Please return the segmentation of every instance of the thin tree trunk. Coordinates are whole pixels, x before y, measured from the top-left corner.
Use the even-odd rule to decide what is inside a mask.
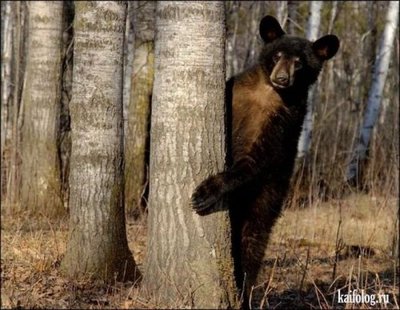
[[[27,66],[23,94],[23,121],[21,141],[21,156],[22,160],[21,179],[21,206],[34,212],[43,212],[49,214],[57,214],[62,211],[60,172],[57,144],[60,106],[61,76],[61,59],[63,2],[42,2],[38,1],[28,3],[29,13],[29,38]]]
[[[11,154],[12,128],[12,93],[13,87],[12,64],[16,61],[13,57],[12,37],[13,35],[13,25],[15,22],[15,17],[11,9],[12,5],[11,1],[2,1],[1,4],[1,57],[2,61],[1,66],[1,155],[1,193],[2,201],[7,192],[7,181],[9,177]]]
[[[147,288],[164,306],[206,308],[238,308],[231,250],[230,224],[227,210],[203,217],[198,216],[189,205],[189,199],[196,185],[209,175],[224,170],[225,145],[224,108],[224,2],[181,2],[158,2],[156,27],[157,31],[155,50],[155,76],[152,109],[151,140],[148,249],[145,282]]]
[[[69,173],[71,149],[71,143],[70,130],[71,132],[69,105],[72,95],[72,81],[73,59],[73,30],[74,8],[73,1],[64,1],[63,44],[62,76],[61,106],[60,113],[59,136],[59,146],[60,168],[63,204],[65,209],[68,209],[69,191]]]
[[[312,138],[313,120],[313,113],[315,101],[316,83],[310,87],[308,94],[307,112],[304,120],[301,134],[299,140],[297,158],[304,158],[309,152],[311,145]],[[322,1],[312,1],[310,4],[310,15],[307,32],[306,36],[309,41],[315,41],[318,37],[318,35],[320,24],[321,11],[323,3]]]
[[[134,14],[135,46],[130,100],[128,110],[128,123],[126,139],[125,153],[126,163],[125,170],[126,186],[125,184],[126,195],[125,199],[128,213],[136,212],[138,216],[143,210],[144,202],[143,198],[144,192],[148,179],[148,144],[151,98],[153,85],[154,73],[154,40],[155,12],[156,2],[152,1],[140,2],[134,1]]]
[[[282,27],[284,29],[285,29],[288,15],[287,8],[288,1],[277,1],[275,2],[276,10],[275,8],[276,14],[276,16],[279,23]]]
[[[135,7],[134,3],[137,1],[128,1],[127,18],[126,18],[124,46],[124,73],[123,106],[124,130],[125,134],[128,132],[128,109],[130,100],[131,86],[131,80],[133,64],[134,54],[134,27],[135,29],[134,22]],[[126,143],[126,135],[124,137],[124,146]]]
[[[385,28],[382,37],[379,51],[376,57],[372,82],[368,97],[366,109],[358,140],[354,150],[349,164],[347,168],[346,181],[350,184],[358,184],[360,173],[360,163],[366,160],[372,132],[379,114],[383,91],[391,57],[393,44],[397,29],[399,9],[399,1],[391,1],[388,8]]]
[[[239,69],[238,66],[238,62],[236,52],[236,45],[238,33],[239,21],[239,17],[240,3],[235,1],[233,2],[225,2],[225,7],[228,12],[226,14],[227,18],[233,19],[232,21],[228,26],[228,30],[230,25],[232,26],[231,29],[232,33],[227,34],[225,60],[226,58],[226,78],[228,79],[233,76],[237,74]]]
[[[127,244],[124,208],[123,143],[122,97],[123,81],[123,48],[126,8],[126,2],[102,1],[75,2],[75,19],[74,23],[75,33],[73,83],[73,95],[70,107],[72,128],[71,135],[72,144],[70,178],[70,236],[65,256],[62,263],[63,272],[73,277],[89,274],[96,278],[107,280],[113,280],[115,276],[121,280],[136,278],[136,266]]]
[[[9,159],[9,170],[7,174],[6,195],[6,205],[9,207],[14,206],[19,203],[20,195],[20,174],[21,170],[20,163],[20,152],[19,148],[20,142],[20,130],[19,121],[21,117],[20,114],[20,105],[21,99],[20,94],[21,82],[22,61],[21,59],[23,54],[22,47],[23,47],[22,38],[24,35],[24,29],[23,6],[21,6],[21,2],[16,1],[12,3],[12,11],[14,16],[12,45],[13,55],[12,66],[13,64],[12,73],[12,79],[13,83],[12,94],[12,108],[9,109],[12,114],[11,121],[12,124],[11,143]]]
[[[11,138],[11,130],[12,126],[10,118],[12,83],[11,67],[12,67],[12,29],[13,18],[11,8],[11,1],[5,1],[1,3],[2,16],[1,25],[1,56],[2,60],[1,71],[1,109],[1,150],[4,151],[5,145]]]
[[[330,18],[328,28],[327,34],[332,33],[333,30],[333,26],[337,17],[338,7],[338,1],[332,1],[331,4],[332,4]]]
[[[242,66],[242,71],[254,64],[257,57],[256,45],[258,37],[259,29],[259,21],[263,16],[260,17],[261,7],[261,1],[256,1],[251,4],[250,8],[251,12],[251,17],[249,21],[249,29],[248,34],[250,39],[246,40],[248,41],[247,55],[245,60]]]
[[[287,9],[288,13],[287,18],[287,33],[290,35],[295,35],[296,32],[295,31],[296,19],[298,3],[297,5],[296,1],[287,1]]]

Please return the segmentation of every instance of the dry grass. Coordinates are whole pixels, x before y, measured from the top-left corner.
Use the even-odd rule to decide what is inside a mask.
[[[310,208],[298,210],[286,210],[275,228],[267,254],[265,266],[265,285],[260,296],[262,304],[272,309],[303,308],[398,308],[398,263],[393,257],[393,238],[396,234],[396,212],[397,202],[392,200],[355,195],[347,199],[318,204]],[[58,267],[64,253],[67,240],[67,221],[50,222],[45,218],[34,219],[26,214],[21,213],[13,216],[2,214],[1,241],[2,246],[1,257],[1,308],[80,308],[93,309],[116,308],[161,308],[161,305],[143,298],[139,288],[134,288],[132,283],[108,285],[87,279],[69,280],[61,277],[58,271]],[[337,289],[345,291],[357,289],[363,289],[370,294],[387,293],[390,299],[388,304],[368,305],[337,304]],[[143,263],[146,242],[145,225],[128,220],[128,236],[131,248],[139,265]],[[368,249],[369,253],[356,253],[351,246],[362,251]]]
[[[398,261],[394,256],[396,244],[394,237],[398,235],[397,210],[397,199],[387,199],[362,195],[355,195],[343,200],[331,201],[327,203],[316,204],[310,208],[285,210],[274,230],[268,250],[265,271],[265,281],[269,291],[263,291],[263,303],[271,308],[287,309],[292,308],[341,309],[399,308],[399,294]],[[339,289],[347,295],[347,291],[362,290],[369,294],[388,294],[390,303],[373,305],[367,304],[338,304],[337,290]]]

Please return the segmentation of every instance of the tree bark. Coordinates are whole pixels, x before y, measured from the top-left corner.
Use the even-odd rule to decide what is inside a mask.
[[[276,17],[279,23],[283,29],[285,29],[288,15],[287,8],[288,1],[276,1],[275,3],[275,7]]]
[[[1,146],[1,193],[2,201],[7,193],[7,187],[6,185],[9,178],[11,154],[12,128],[12,95],[13,85],[12,64],[16,61],[13,57],[13,48],[12,43],[13,31],[15,23],[15,17],[12,10],[12,5],[11,1],[2,1],[1,4],[1,57],[2,61],[1,70]]]
[[[60,105],[61,79],[61,59],[63,12],[63,3],[58,1],[50,2],[42,2],[38,1],[28,3],[29,13],[29,37],[27,66],[23,94],[23,121],[21,143],[22,168],[21,173],[21,206],[36,213],[41,212],[54,215],[62,212],[60,169],[57,145]]]
[[[398,23],[399,5],[399,1],[391,1],[388,7],[385,29],[383,33],[379,50],[375,60],[374,72],[372,79],[372,84],[369,92],[366,109],[358,140],[354,150],[349,164],[347,168],[346,181],[350,184],[358,184],[360,173],[360,163],[366,160],[372,132],[379,114],[383,91],[391,57],[392,49],[397,28]]]
[[[63,204],[65,209],[68,209],[69,191],[69,174],[70,166],[71,144],[71,131],[69,107],[72,95],[72,82],[73,60],[73,31],[74,9],[73,1],[64,1],[64,13],[63,36],[62,79],[61,102],[60,114],[59,137],[58,136],[60,163],[60,170]]]
[[[157,33],[155,48],[155,75],[152,108],[151,138],[148,248],[145,281],[147,289],[166,306],[204,308],[238,308],[231,250],[230,224],[227,210],[203,217],[198,216],[189,206],[189,200],[195,186],[211,174],[224,170],[225,146],[224,103],[224,49],[225,31],[223,2],[168,2],[158,2],[156,27]]]
[[[12,83],[11,66],[12,68],[12,32],[13,18],[11,8],[11,1],[5,1],[1,3],[2,18],[1,21],[1,54],[2,61],[1,72],[1,81],[2,79],[1,88],[1,149],[3,153],[7,141],[10,141],[11,137],[12,124],[10,118]]]
[[[156,2],[152,1],[140,2],[136,1],[132,3],[135,7],[134,12],[135,48],[132,77],[131,80],[131,92],[128,113],[128,122],[125,151],[126,157],[125,175],[126,181],[125,192],[126,190],[126,200],[127,212],[132,213],[141,214],[145,205],[143,197],[148,178],[148,150],[150,111],[154,74],[154,40],[155,12]]]
[[[62,269],[67,275],[74,276],[89,274],[96,278],[112,281],[116,275],[117,280],[134,280],[138,274],[132,255],[128,247],[126,233],[124,209],[123,146],[122,94],[123,47],[126,7],[126,3],[109,1],[75,2],[75,36],[73,78],[73,95],[70,107],[72,129],[71,134],[72,146],[70,176],[70,236],[65,256],[62,263]]]
[[[296,18],[297,13],[298,3],[295,1],[287,1],[287,9],[288,13],[286,22],[287,26],[287,33],[290,35],[296,35],[295,24],[296,24],[297,16]]]
[[[313,114],[315,102],[316,88],[316,83],[310,87],[308,92],[307,107],[307,112],[303,123],[302,130],[299,140],[297,157],[300,159],[304,159],[309,152],[311,145],[312,138],[313,120]],[[313,41],[317,40],[320,26],[321,8],[322,10],[323,1],[312,1],[310,4],[310,14],[306,36],[308,40]]]
[[[240,2],[235,1],[231,2],[227,1],[225,5],[227,21],[227,33],[225,53],[226,65],[226,78],[228,79],[237,74],[239,69],[236,51],[237,38],[238,34],[239,20]]]

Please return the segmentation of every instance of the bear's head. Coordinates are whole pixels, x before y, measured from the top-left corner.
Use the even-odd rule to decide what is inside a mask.
[[[305,89],[317,80],[318,75],[324,62],[334,56],[338,50],[339,46],[339,39],[334,35],[327,35],[322,37],[314,42],[310,42],[309,40],[302,38],[286,35],[276,19],[271,16],[265,16],[260,23],[260,35],[265,44],[260,56],[260,62],[273,87],[278,90],[283,90],[293,88],[300,88]]]

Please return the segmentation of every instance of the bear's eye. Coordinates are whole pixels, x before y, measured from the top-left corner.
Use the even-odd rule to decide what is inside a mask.
[[[276,53],[272,58],[273,62],[276,63],[279,61],[282,55],[282,53],[280,52]]]
[[[294,62],[295,70],[298,70],[302,68],[302,63],[299,59],[295,59]]]

